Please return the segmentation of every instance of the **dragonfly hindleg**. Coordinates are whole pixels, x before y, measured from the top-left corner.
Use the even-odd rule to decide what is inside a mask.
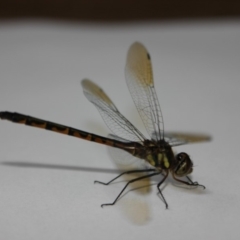
[[[129,184],[143,179],[145,178],[149,178],[155,175],[161,174],[161,172],[156,172],[155,170],[155,172],[148,175],[143,176],[136,178],[133,179],[128,182],[127,183],[116,198],[112,203],[110,203],[102,204],[101,207],[109,205],[114,205],[119,198],[122,194]]]
[[[126,171],[120,174],[108,182],[106,183],[99,181],[94,181],[94,183],[100,183],[98,184],[108,185],[120,177],[126,174],[138,173],[145,172],[156,172],[156,169],[143,169],[139,170],[132,170]]]

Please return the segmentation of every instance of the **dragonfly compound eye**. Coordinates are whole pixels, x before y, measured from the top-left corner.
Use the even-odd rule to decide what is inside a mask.
[[[175,172],[176,176],[181,177],[185,176],[191,173],[192,172],[192,168],[193,164],[188,154],[182,152],[176,155],[176,167],[174,171],[174,174]]]

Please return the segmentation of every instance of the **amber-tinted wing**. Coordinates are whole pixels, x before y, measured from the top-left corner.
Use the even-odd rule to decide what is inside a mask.
[[[191,143],[197,143],[209,141],[211,140],[211,137],[208,135],[195,133],[191,133],[173,132],[165,132],[164,137],[166,141],[167,142],[172,146],[177,146],[186,144]]]
[[[91,102],[96,106],[105,122],[109,129],[115,134],[120,137],[129,141],[144,141],[145,138],[142,133],[131,124],[118,110],[114,104],[111,100],[101,88],[91,81],[86,79],[84,79],[81,83],[82,85],[84,94],[90,102]]]
[[[130,48],[128,52],[126,65],[125,72],[127,84],[132,97],[137,109],[146,128],[150,136],[154,136],[154,140],[158,141],[164,138],[164,132],[163,119],[160,107],[154,86],[152,68],[150,56],[145,47],[141,43],[135,42]],[[156,134],[152,135],[153,131]]]

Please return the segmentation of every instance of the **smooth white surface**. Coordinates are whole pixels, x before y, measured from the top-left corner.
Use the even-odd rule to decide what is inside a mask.
[[[166,130],[209,133],[213,138],[212,142],[178,147],[175,151],[185,151],[189,153],[194,162],[195,166],[192,178],[207,186],[206,191],[199,189],[191,190],[174,186],[170,178],[166,182],[163,193],[169,205],[168,211],[157,194],[156,184],[160,178],[154,178],[152,187],[128,192],[114,207],[101,208],[99,204],[113,201],[125,183],[121,182],[107,187],[92,183],[95,179],[107,181],[116,176],[116,168],[104,146],[62,135],[16,124],[6,121],[0,121],[1,148],[0,161],[0,238],[5,240],[10,239],[69,239],[186,239],[237,239],[239,235],[240,207],[240,156],[239,152],[240,134],[239,126],[240,120],[239,106],[240,100],[240,21],[191,23],[144,23],[136,25],[112,25],[68,24],[32,21],[24,22],[0,23],[0,110],[15,111],[106,136],[108,131],[96,109],[84,97],[79,82],[86,77],[98,83],[110,96],[123,114],[145,133],[130,96],[124,78],[124,66],[128,47],[136,40],[141,42],[146,46],[152,57],[156,88],[163,113]]]

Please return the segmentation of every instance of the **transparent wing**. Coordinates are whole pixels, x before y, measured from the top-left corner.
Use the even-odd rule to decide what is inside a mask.
[[[166,141],[167,142],[172,146],[177,146],[186,144],[191,143],[196,143],[210,141],[211,139],[211,137],[210,136],[205,134],[191,133],[173,132],[165,132],[164,137]]]
[[[152,69],[150,56],[144,46],[140,43],[136,42],[130,48],[128,52],[126,65],[125,72],[127,84],[132,97],[138,111],[144,124],[146,129],[150,136],[153,136],[152,133],[154,132],[154,140],[158,141],[164,138],[164,132],[163,119],[160,107],[154,86]]]
[[[109,153],[111,157],[120,169],[124,170],[137,169],[143,169],[149,167],[147,162],[145,160],[138,158],[127,152],[121,149],[117,148],[107,147]],[[130,142],[113,134],[109,134],[108,137],[115,140],[123,142]]]
[[[145,138],[140,131],[133,126],[118,110],[111,100],[105,93],[101,88],[91,81],[86,79],[85,79],[81,82],[83,90],[85,97],[96,106],[109,129],[115,134],[120,137],[126,139],[130,141],[144,141]]]

